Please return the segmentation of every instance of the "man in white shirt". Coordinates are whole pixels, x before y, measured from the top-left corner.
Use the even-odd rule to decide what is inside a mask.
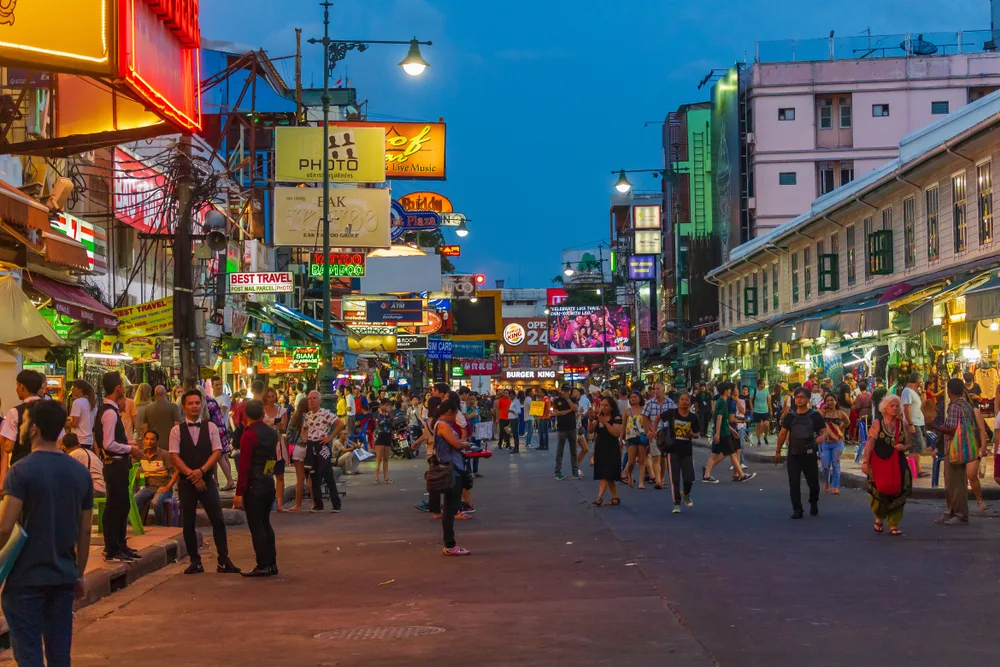
[[[346,402],[346,407],[347,435],[350,436],[355,434],[356,402],[353,387],[349,387],[345,398]]]
[[[72,392],[73,400],[70,411],[70,425],[73,431],[77,435],[79,446],[89,449],[93,449],[93,428],[97,410],[96,400],[93,387],[84,380],[77,380],[73,383]]]
[[[519,422],[522,405],[517,394],[512,391],[510,393],[512,397],[509,405],[507,417],[510,428],[513,436],[514,446],[512,453],[519,454]]]
[[[0,456],[0,470],[5,476],[7,468],[26,456],[31,452],[31,444],[29,440],[22,441],[20,430],[23,415],[29,404],[34,401],[39,400],[38,394],[44,384],[45,377],[36,371],[26,369],[19,372],[16,378],[16,391],[18,398],[22,401],[19,405],[9,409],[0,431],[0,446],[5,454],[9,454],[11,458],[8,465],[7,456]]]
[[[119,402],[124,396],[124,386],[119,372],[108,372],[102,378],[105,401],[98,409],[94,432],[95,446],[102,448],[106,459],[103,471],[106,489],[106,502],[103,520],[105,561],[130,561],[139,558],[138,552],[127,546],[126,539],[126,523],[130,509],[132,496],[128,483],[132,460],[140,457],[141,452],[127,432],[120,413]]]
[[[923,472],[920,467],[922,455],[926,447],[926,427],[922,407],[923,400],[919,387],[922,378],[919,372],[914,372],[909,375],[907,386],[903,389],[901,398],[903,410],[902,419],[908,430],[910,446],[907,456],[913,460],[919,477],[928,477],[930,473]]]
[[[224,420],[228,425],[231,403],[231,399],[229,395],[225,393],[223,383],[221,377],[216,376],[212,378],[213,396],[222,411]]]
[[[208,419],[201,420],[203,397],[198,389],[186,391],[182,398],[185,421],[171,429],[168,450],[180,475],[177,487],[182,517],[183,535],[191,562],[184,574],[195,574],[204,572],[199,551],[196,529],[196,513],[198,502],[202,505],[211,524],[218,557],[217,573],[237,573],[241,572],[229,558],[227,536],[218,487],[214,477],[215,467],[222,455],[222,444],[218,427]]]

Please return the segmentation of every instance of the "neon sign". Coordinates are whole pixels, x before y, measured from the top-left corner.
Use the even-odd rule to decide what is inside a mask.
[[[355,252],[353,253],[330,253],[329,257],[330,277],[364,277],[366,268],[366,257],[364,253]],[[310,276],[322,278],[324,274],[324,268],[323,253],[312,253],[312,261],[310,265]]]

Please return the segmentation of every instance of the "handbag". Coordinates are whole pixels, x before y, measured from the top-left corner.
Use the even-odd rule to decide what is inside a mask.
[[[452,464],[441,464],[435,455],[428,462],[428,469],[424,475],[428,493],[442,493],[451,491],[454,486],[454,477]]]
[[[973,419],[961,419],[959,427],[955,433],[948,450],[948,462],[955,464],[962,464],[977,460],[979,456],[979,449],[977,435],[977,425],[973,411],[969,410]]]

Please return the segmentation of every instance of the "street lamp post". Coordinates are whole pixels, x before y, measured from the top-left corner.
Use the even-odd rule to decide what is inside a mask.
[[[333,390],[336,373],[332,366],[333,347],[331,319],[330,262],[330,221],[329,134],[331,99],[330,92],[330,73],[336,62],[343,59],[350,50],[364,51],[372,44],[396,44],[409,45],[409,52],[400,65],[409,76],[418,76],[429,66],[420,55],[419,44],[432,45],[431,41],[421,42],[415,38],[408,41],[352,40],[331,40],[329,33],[329,9],[333,4],[326,0],[320,4],[324,9],[324,36],[321,40],[309,39],[310,44],[322,44],[324,49],[322,108],[323,116],[323,218],[322,222],[324,267],[323,272],[323,335],[321,349],[321,366],[318,373],[318,382],[323,398],[323,405],[328,409],[335,409],[335,400]]]

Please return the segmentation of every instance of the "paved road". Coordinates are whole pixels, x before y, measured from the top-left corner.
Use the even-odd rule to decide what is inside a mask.
[[[783,472],[769,468],[750,484],[696,485],[694,510],[672,516],[666,492],[624,490],[622,507],[590,508],[595,482],[553,481],[551,456],[533,451],[516,457],[499,453],[482,468],[488,477],[476,482],[476,519],[458,524],[460,543],[475,552],[470,559],[448,559],[439,555],[440,525],[411,507],[422,493],[421,465],[394,463],[395,485],[374,487],[370,474],[351,479],[343,515],[276,516],[281,577],[256,581],[219,575],[183,576],[178,563],[79,613],[74,641],[75,665],[186,665],[307,666],[630,665],[661,659],[675,666],[890,665],[995,665],[995,602],[998,596],[996,519],[977,519],[966,529],[933,526],[936,509],[931,502],[908,505],[903,539],[873,534],[865,494],[855,491],[822,499],[820,518],[791,522]],[[329,634],[360,628],[437,627],[437,634],[395,639],[334,639]],[[251,550],[245,529],[234,529],[231,539],[236,563],[251,566]]]

